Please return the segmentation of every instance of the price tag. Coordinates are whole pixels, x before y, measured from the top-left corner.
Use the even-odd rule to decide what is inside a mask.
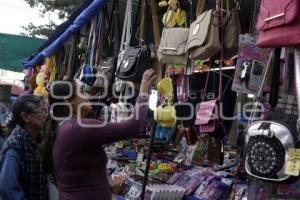
[[[288,159],[291,160],[297,159],[300,160],[300,149],[296,149],[292,148],[294,149],[289,149],[288,152]]]
[[[288,152],[288,160],[285,167],[285,174],[293,176],[299,176],[300,168],[300,149],[289,149]]]
[[[285,174],[293,176],[297,176],[299,175],[300,167],[300,163],[296,161],[287,161],[287,163],[285,169]]]

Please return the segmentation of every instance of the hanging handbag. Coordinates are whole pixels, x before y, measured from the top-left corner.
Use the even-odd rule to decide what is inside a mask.
[[[299,14],[300,10],[300,2],[297,0],[279,0],[275,1],[271,0],[262,0],[261,2],[259,15],[258,18],[257,29],[259,32],[259,34],[257,42],[257,46],[264,48],[280,47],[293,46],[300,46],[300,18]]]
[[[202,133],[208,133],[215,136],[219,137],[223,137],[223,132],[222,127],[223,123],[221,118],[220,120],[220,114],[221,110],[220,110],[218,105],[220,104],[222,96],[222,78],[223,74],[222,72],[224,56],[224,48],[221,47],[220,63],[219,68],[220,69],[219,74],[218,98],[213,100],[205,101],[209,80],[210,71],[213,64],[213,61],[211,57],[210,63],[210,67],[208,72],[203,95],[202,97],[202,101],[197,112],[195,123],[195,125],[199,125],[199,132]],[[222,31],[221,36],[220,46],[222,46],[221,44],[224,44],[224,31]],[[221,24],[223,24],[223,22],[224,16],[222,12],[220,15]],[[221,8],[223,8],[223,0],[220,3]],[[224,28],[223,26],[221,30],[225,29]]]
[[[128,0],[126,6],[125,15],[122,33],[120,48],[118,56],[117,67],[117,71],[118,69],[118,67],[122,64],[120,63],[124,60],[125,50],[130,47],[129,46],[132,32],[132,0]],[[114,88],[116,92],[120,92],[121,90],[122,84],[122,80],[119,79],[117,75],[116,77],[115,82],[115,88]],[[117,72],[115,73],[117,74]]]
[[[126,50],[125,53],[123,60],[117,70],[117,77],[122,80],[136,82],[136,83],[140,83],[142,79],[143,74],[147,69],[151,68],[151,50],[146,47],[133,47]]]
[[[224,58],[231,58],[236,55],[237,55],[239,47],[239,36],[242,32],[241,24],[239,14],[239,10],[238,6],[234,9],[230,11],[229,10],[229,0],[226,0],[227,8],[227,12],[226,16],[224,20]]]
[[[220,67],[219,88],[219,97],[216,99],[205,101],[208,85],[209,81],[210,71],[208,71],[204,90],[202,98],[202,101],[199,106],[196,117],[195,124],[195,125],[199,126],[199,132],[202,133],[216,134],[221,126],[221,122],[219,116],[220,112],[219,114],[218,106],[220,102],[221,95],[222,89],[222,71]]]
[[[221,139],[216,137],[209,137],[208,140],[207,159],[212,162],[215,163],[222,164],[223,160],[223,144]]]
[[[119,14],[118,1],[114,1],[113,3],[111,15],[109,19],[109,23],[107,29],[103,35],[106,35],[103,37],[99,36],[99,40],[104,40],[103,46],[100,45],[97,47],[102,49],[100,57],[100,61],[98,65],[97,70],[96,79],[93,86],[102,90],[106,89],[111,87],[114,80],[117,62],[117,52],[119,48],[120,40],[118,33],[120,21],[119,23]],[[106,23],[103,19],[102,30],[106,28]],[[104,9],[104,14],[103,18],[107,15],[107,8]]]
[[[158,49],[158,57],[160,62],[164,64],[181,64],[186,65],[187,63],[188,58],[188,54],[185,50],[188,38],[189,33],[189,29],[187,28],[181,28],[178,27],[174,28],[165,28],[162,33],[162,36],[159,48]]]
[[[92,87],[99,88],[102,90],[106,89],[104,88],[108,88],[112,85],[114,78],[115,69],[116,63],[116,58],[114,57],[109,57],[105,59],[102,59],[99,64],[97,70],[96,79]]]
[[[196,20],[191,24],[189,34],[188,40],[186,48],[186,52],[189,51],[191,59],[198,59],[205,60],[215,55],[220,52],[221,48],[220,38],[219,31],[219,12],[214,10],[209,10],[198,16]]]
[[[144,26],[145,21],[141,20],[140,34],[140,45],[136,47],[129,47],[125,49],[122,60],[118,66],[116,75],[120,79],[126,81],[131,81],[136,83],[140,83],[142,79],[143,73],[148,69],[152,67],[151,56],[151,50],[145,45],[141,44],[147,37],[144,35],[146,35],[148,30],[144,30],[143,26],[147,29],[147,26]],[[141,10],[144,11],[145,15],[144,19],[147,20],[148,6],[147,1],[142,5],[146,8]]]

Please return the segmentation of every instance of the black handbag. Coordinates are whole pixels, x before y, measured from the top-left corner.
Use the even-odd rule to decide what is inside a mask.
[[[126,81],[130,81],[138,83],[141,82],[143,74],[146,70],[151,68],[152,67],[151,60],[151,50],[146,47],[131,47],[126,50],[124,57],[117,70],[117,74],[116,74],[119,79]]]
[[[140,15],[142,16],[140,20],[140,25],[141,26],[137,27],[137,23],[138,17],[136,17],[134,31],[136,31],[136,34],[132,34],[130,40],[130,46],[125,49],[124,55],[117,69],[116,76],[120,79],[126,81],[131,81],[135,83],[140,83],[142,79],[143,73],[148,69],[152,68],[151,51],[148,46],[149,40],[148,35],[149,33],[148,26],[146,26],[148,18],[148,5],[149,7],[148,1],[139,1],[138,7],[141,8],[137,13],[137,16]],[[139,31],[139,45],[135,46],[134,37]]]

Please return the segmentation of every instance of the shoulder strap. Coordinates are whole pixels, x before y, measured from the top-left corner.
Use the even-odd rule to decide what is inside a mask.
[[[159,21],[157,13],[157,4],[155,0],[151,0],[151,6],[152,18],[153,28],[155,44],[155,46],[156,50],[159,46],[161,38],[159,37],[161,36],[160,33],[159,25]]]
[[[105,32],[103,48],[104,57],[108,56],[112,56],[116,52],[118,51],[118,47],[120,42],[120,37],[118,33],[119,26],[120,24],[119,13],[119,9],[118,0],[114,0],[112,6],[112,10],[109,19],[108,28],[107,26],[107,31]],[[105,16],[108,16],[108,11],[106,7],[104,10]]]
[[[211,58],[209,62],[209,68],[207,73],[205,85],[203,93],[201,98],[202,100],[202,102],[206,100],[206,98],[208,86],[210,75],[210,71],[212,67],[213,59]]]
[[[220,0],[220,6],[222,9],[220,9],[220,23],[221,37],[221,55],[219,69],[220,67],[219,74],[219,87],[218,96],[218,100],[221,101],[223,87],[222,83],[223,73],[222,75],[223,70],[224,56],[224,22],[224,12],[221,10],[224,10],[224,0]]]
[[[270,97],[270,102],[269,102],[271,107],[276,107],[276,106],[278,102],[280,79],[280,62],[281,48],[276,48],[275,51],[274,58],[272,78],[271,92]]]
[[[295,58],[294,65],[295,70],[294,71],[295,75],[296,91],[297,98],[298,112],[297,129],[299,133],[300,127],[300,116],[299,118],[300,114],[300,49],[295,48],[297,49],[295,49],[294,58]]]
[[[140,12],[142,3],[142,0],[138,0],[138,5],[136,10],[138,10],[135,13],[134,19],[134,23],[131,37],[130,42],[130,46],[137,46],[139,42],[137,37],[136,34],[138,33],[139,27]]]
[[[206,6],[207,0],[198,0],[196,11],[196,16],[200,16],[201,14],[205,12],[206,8]],[[192,0],[189,1],[192,2]]]
[[[140,20],[139,35],[139,45],[142,45],[146,38],[145,37],[145,27],[148,27],[146,26],[145,25],[146,14],[147,10],[146,12],[147,6],[146,7],[147,3],[147,0],[141,0],[142,3],[141,8],[140,16],[141,22]]]
[[[129,47],[129,45],[131,37],[131,33],[132,25],[131,21],[132,17],[132,0],[128,0],[127,3],[126,7],[124,23],[123,27],[122,36],[121,40],[120,51]]]

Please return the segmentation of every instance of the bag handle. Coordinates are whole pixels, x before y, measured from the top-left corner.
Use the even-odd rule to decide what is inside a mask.
[[[222,101],[221,96],[222,98],[222,93],[223,87],[222,83],[223,79],[223,71],[224,53],[224,21],[224,12],[222,12],[222,10],[224,7],[224,0],[220,0],[220,5],[221,9],[220,10],[221,14],[220,15],[220,19],[221,41],[221,56],[219,68],[220,69],[219,74],[219,83],[218,100],[221,101]]]
[[[138,29],[140,31],[136,32],[139,33],[139,44],[140,46],[144,43],[145,39],[145,26],[146,28],[145,23],[146,13],[147,5],[146,7],[147,1],[148,0],[141,0],[142,4],[141,8],[140,17],[141,20],[140,25]]]
[[[159,47],[161,38],[160,30],[159,25],[159,21],[157,13],[157,4],[155,0],[150,0],[151,2],[152,21],[154,36],[155,45],[155,49],[157,49]]]
[[[222,101],[222,97],[223,83],[222,85],[223,77],[223,71],[224,53],[224,27],[223,23],[224,19],[224,12],[222,11],[224,6],[224,1],[222,0],[220,0],[216,2],[216,3],[217,10],[221,13],[220,16],[220,29],[221,35],[220,33],[221,39],[221,51],[219,69],[219,77],[218,96],[218,101]],[[205,85],[204,94],[202,98],[202,101],[204,101],[206,96],[209,79],[211,68],[213,65],[213,58],[211,58],[209,62],[209,71],[208,71]],[[219,9],[220,8],[222,9]]]
[[[208,86],[210,75],[210,71],[212,67],[212,61],[213,63],[212,59],[213,61],[212,57],[209,62],[209,68],[207,73],[205,85],[202,98],[201,97],[203,103],[205,101],[207,92]]]
[[[196,11],[196,16],[199,16],[206,11],[206,8],[207,0],[198,0]],[[192,0],[190,0],[191,5],[192,4]]]
[[[297,128],[299,133],[300,127],[300,116],[299,118],[300,114],[300,49],[296,48],[295,47],[294,59],[295,59],[294,63],[295,71],[294,69],[295,75],[296,91],[297,97],[298,113]]]
[[[105,50],[101,51],[103,52],[102,56],[105,57],[111,56],[111,54],[116,55],[118,52],[119,47],[120,43],[120,36],[118,33],[120,25],[119,12],[119,6],[118,1],[120,0],[114,0],[112,6],[112,11],[109,17],[109,21],[108,25],[107,30],[103,39],[104,39],[104,43],[102,47]],[[104,8],[104,15],[108,16],[108,12],[107,8],[108,7]],[[108,51],[113,51],[111,52],[106,52]]]
[[[262,94],[266,81],[269,70],[270,66],[271,68],[273,58],[274,56],[274,50],[272,50],[269,57],[266,67],[265,72],[263,76],[262,82],[259,89],[257,94],[253,100],[254,104],[254,105],[251,112],[248,122],[247,127],[247,129],[252,122],[253,122],[253,117],[258,113],[254,112],[257,111],[260,105],[261,104],[257,103],[257,100]]]
[[[128,0],[127,3],[125,12],[125,16],[123,28],[121,42],[120,49],[120,53],[123,50],[128,48],[129,46],[130,41],[132,32],[131,33],[132,27],[131,21],[132,17],[132,0]]]
[[[148,0],[142,0],[140,1],[141,5],[141,12],[139,14],[140,21],[140,25],[137,30],[135,37],[137,38],[139,42],[139,46],[143,46],[145,43],[147,46],[148,36],[148,31],[149,26],[146,25],[146,23],[148,19],[149,10],[148,7],[149,5]],[[137,36],[138,35],[140,36]]]
[[[275,48],[274,59],[272,74],[272,78],[271,91],[269,102],[271,107],[275,108],[278,102],[280,79],[280,62],[281,48]]]

